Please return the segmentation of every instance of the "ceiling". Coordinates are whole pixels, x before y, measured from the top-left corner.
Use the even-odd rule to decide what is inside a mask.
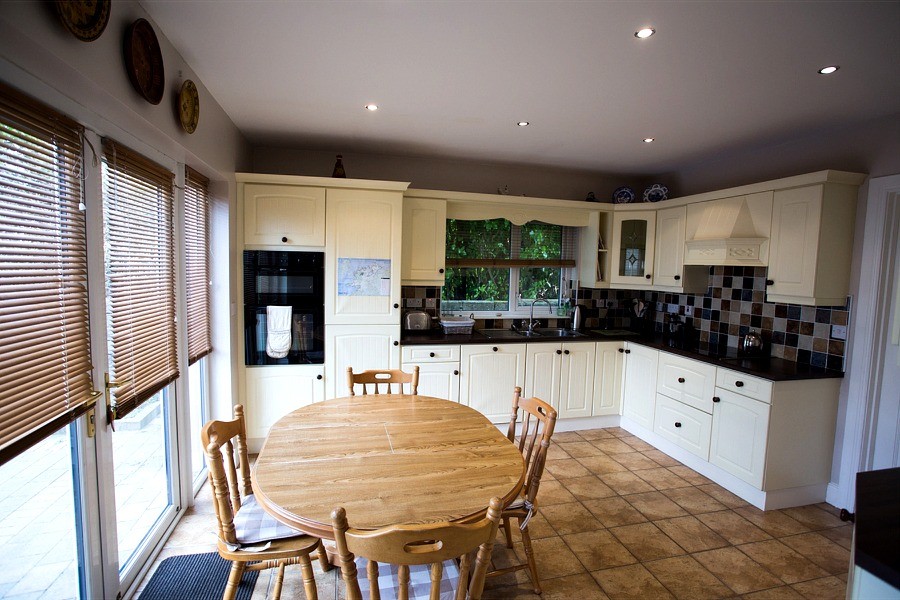
[[[776,145],[795,138],[900,113],[900,2],[654,2],[346,1],[342,2],[142,0],[141,4],[253,146],[285,146],[304,149],[457,158],[563,167],[609,173],[658,174],[743,148]],[[648,24],[657,34],[641,41],[633,32]],[[834,63],[841,69],[827,77],[816,70]],[[364,109],[368,102],[380,106],[374,113]]]

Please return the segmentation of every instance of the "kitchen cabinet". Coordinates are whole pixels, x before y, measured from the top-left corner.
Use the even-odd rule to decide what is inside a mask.
[[[401,355],[399,343],[400,325],[370,325],[366,326],[348,325],[327,325],[325,336],[325,387],[328,398],[348,396],[349,392],[347,388],[347,368],[352,367],[354,372],[371,369],[399,369]]]
[[[579,230],[579,240],[577,264],[578,281],[581,287],[597,289],[608,288],[610,284],[610,255],[608,244],[611,239],[612,223],[612,212],[592,211],[588,217],[588,225]]]
[[[593,406],[593,391],[596,344],[592,342],[565,342],[560,344],[538,343],[526,345],[526,360],[524,394],[529,397],[535,396],[549,403],[558,410],[559,418],[592,416]]]
[[[612,415],[621,414],[623,376],[625,357],[625,342],[596,342],[595,356],[592,412],[593,416]]]
[[[844,306],[849,292],[850,265],[853,245],[857,186],[832,183],[820,184],[775,191],[772,220],[772,234],[768,274],[767,301],[808,305]]]
[[[264,367],[253,367],[245,369],[245,378],[244,400],[246,419],[247,435],[253,448],[258,450],[273,423],[289,412],[306,405],[324,400],[325,396],[324,373],[323,365],[280,365]]]
[[[717,388],[712,423],[710,453],[710,462],[737,477],[762,490],[770,407],[768,403],[735,393],[723,388]]]
[[[401,273],[402,285],[429,286],[443,286],[445,269],[446,225],[446,200],[436,199],[405,197],[403,203],[402,254]]]
[[[455,402],[459,401],[460,363],[460,345],[455,345],[402,346],[402,369],[407,372],[412,372],[415,366],[419,366],[419,373],[418,394],[428,396],[447,399]]]
[[[653,429],[659,355],[659,351],[631,342],[625,342],[625,362],[622,416],[649,430]]]
[[[773,192],[771,190],[687,204],[684,264],[693,265],[768,266],[769,257],[769,242],[772,218]]]
[[[705,460],[709,457],[710,436],[712,417],[709,413],[704,412],[660,393],[657,394],[654,418],[654,432],[664,438]]]
[[[400,273],[403,191],[337,188],[328,190],[328,201],[326,207],[325,324],[400,325]]]
[[[244,183],[242,192],[243,212],[243,237],[244,245],[253,247],[268,246],[289,249],[298,246],[323,247],[325,242],[326,189],[322,187],[252,183]]]
[[[710,364],[665,352],[659,352],[657,392],[682,403],[710,414],[713,407],[712,399],[714,395],[716,382],[716,367]]]
[[[479,411],[494,423],[505,423],[510,420],[514,390],[515,386],[524,386],[526,355],[526,344],[522,343],[463,345],[460,350],[460,379],[459,402]]]
[[[610,283],[621,287],[649,288],[652,283],[653,274],[656,221],[656,211],[625,211],[613,213],[612,263]]]
[[[678,293],[704,293],[708,290],[709,268],[705,266],[684,266],[685,241],[686,207],[681,206],[665,209],[661,209],[656,212],[656,235],[652,281],[654,289]]]

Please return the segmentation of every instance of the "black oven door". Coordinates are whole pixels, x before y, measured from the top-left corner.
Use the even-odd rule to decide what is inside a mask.
[[[267,344],[269,337],[267,306],[245,307],[245,364],[249,366],[295,364],[324,364],[324,335],[323,312],[294,308],[291,317],[290,329],[291,335],[290,343],[283,357],[284,352],[272,352],[273,348]]]

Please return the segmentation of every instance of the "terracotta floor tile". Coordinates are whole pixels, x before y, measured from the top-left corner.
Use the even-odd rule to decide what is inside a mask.
[[[628,437],[634,435],[622,428],[618,427],[609,427],[603,429],[615,438]]]
[[[778,587],[751,593],[741,596],[742,600],[802,600],[803,596],[790,586],[785,585]]]
[[[712,483],[709,479],[686,466],[671,466],[667,468],[675,474],[681,477],[693,485],[697,486]]]
[[[777,587],[784,584],[781,580],[736,548],[732,547],[727,547],[693,554],[693,557],[735,592],[741,594]]]
[[[619,439],[602,439],[591,442],[591,443],[604,452],[608,454],[630,453],[636,451],[632,447]]]
[[[769,511],[762,511],[752,506],[746,506],[733,509],[739,514],[759,527],[774,537],[780,537],[808,532],[808,528],[789,516],[777,510]]]
[[[605,484],[595,475],[590,476],[564,480],[563,484],[570,495],[579,500],[588,500],[611,497],[617,493]],[[541,501],[543,504],[543,484],[539,490],[541,497]]]
[[[658,468],[634,471],[634,473],[652,485],[659,490],[691,486],[688,482],[673,473],[669,469],[662,467]]]
[[[538,492],[538,498],[541,506],[548,506],[556,504],[566,503],[575,501],[575,498],[563,483],[557,480],[545,480],[542,478]]]
[[[555,460],[559,460],[572,458],[562,447],[559,443],[552,443],[557,440],[553,440],[550,445],[547,452],[547,461]]]
[[[605,429],[594,429],[592,430],[587,430],[579,432],[582,438],[587,441],[592,441],[600,439],[610,439],[614,437],[610,432]]]
[[[591,457],[584,457],[577,460],[593,474],[598,475],[607,473],[627,471],[626,467],[607,455],[600,455]]]
[[[843,600],[846,596],[846,583],[835,577],[827,577],[794,584],[792,587],[804,597],[813,600]]]
[[[831,541],[818,533],[808,533],[780,538],[780,541],[813,562],[833,575],[850,572],[850,551]]]
[[[586,571],[579,560],[560,537],[554,537],[532,540],[539,576],[542,580],[582,573]],[[527,578],[525,571],[520,571]]]
[[[576,458],[601,455],[604,453],[592,443],[585,441],[578,442],[558,443],[558,447],[562,448],[571,458]]]
[[[636,475],[629,471],[609,473],[599,475],[602,481],[619,494],[631,494],[651,491],[655,491],[651,485]]]
[[[603,528],[602,523],[586,508],[580,502],[563,504],[540,508],[541,514],[560,535],[596,530]]]
[[[646,563],[644,566],[678,599],[691,600],[697,600],[721,598],[733,595],[731,590],[693,558],[689,556],[679,556]]]
[[[643,452],[646,456],[663,467],[670,467],[683,466],[681,463],[661,451],[655,449]]]
[[[655,450],[655,447],[641,439],[635,436],[626,436],[619,439],[638,451],[644,451]]]
[[[674,597],[666,589],[646,568],[639,564],[632,565],[602,570],[591,573],[603,590],[610,598],[627,600],[631,599],[642,600],[669,599]]]
[[[686,487],[662,490],[662,493],[692,514],[699,514],[724,510],[725,506],[704,492],[696,487]]]
[[[639,511],[649,520],[654,521],[660,519],[682,516],[687,514],[680,506],[668,498],[660,492],[653,491],[623,496],[627,501]]]
[[[697,515],[698,519],[733,545],[765,540],[772,537],[761,529],[732,510],[723,511]]]
[[[553,436],[553,440],[558,443],[577,442],[583,442],[585,438],[582,438],[578,432],[571,431],[573,432],[556,432]]]
[[[686,551],[690,553],[722,547],[729,545],[727,541],[714,532],[694,516],[684,516],[656,521],[655,524]]]
[[[631,564],[638,562],[636,558],[606,529],[563,536],[565,542],[582,563],[588,571],[592,571]]]
[[[610,529],[614,536],[641,562],[685,554],[684,550],[663,532],[652,523],[633,524]]]
[[[620,497],[610,497],[610,498],[586,501],[582,504],[606,527],[612,527],[640,523],[648,520],[629,503]]]
[[[596,580],[588,573],[580,574],[557,578],[542,580],[541,583],[543,592],[540,597],[544,600],[608,600],[609,598],[602,590]]]
[[[781,512],[793,518],[812,530],[816,530],[840,527],[846,525],[838,516],[838,515],[813,505],[782,509]]]
[[[629,469],[633,471],[636,470],[658,468],[659,465],[639,452],[615,454],[615,460]]]
[[[576,460],[571,458],[560,460],[547,460],[545,464],[545,470],[551,473],[557,479],[565,479],[585,476],[591,474],[586,468]]]
[[[529,533],[532,539],[557,536],[559,534],[554,530],[545,517],[542,512],[545,507],[541,506],[537,512],[528,523],[528,527]],[[520,541],[521,537],[516,520],[512,518],[513,536],[513,541]],[[498,535],[503,535],[501,531]]]
[[[736,547],[741,551],[776,575],[786,583],[792,584],[817,578],[826,577],[829,573],[778,540],[769,540],[741,545]]]
[[[821,535],[836,543],[842,547],[849,550],[852,546],[853,526],[848,524],[842,527],[822,530],[818,532]]]
[[[529,585],[511,585],[497,586],[498,582],[489,577],[486,581],[482,596],[482,600],[540,600],[542,596],[535,594]],[[318,599],[323,600],[321,593]]]
[[[722,487],[714,483],[699,485],[695,486],[709,495],[729,508],[747,507],[749,503]]]

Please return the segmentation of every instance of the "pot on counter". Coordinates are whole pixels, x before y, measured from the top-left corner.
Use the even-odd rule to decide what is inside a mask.
[[[764,345],[764,341],[758,332],[751,330],[741,338],[739,347],[742,353],[750,355],[758,355],[763,353]]]

